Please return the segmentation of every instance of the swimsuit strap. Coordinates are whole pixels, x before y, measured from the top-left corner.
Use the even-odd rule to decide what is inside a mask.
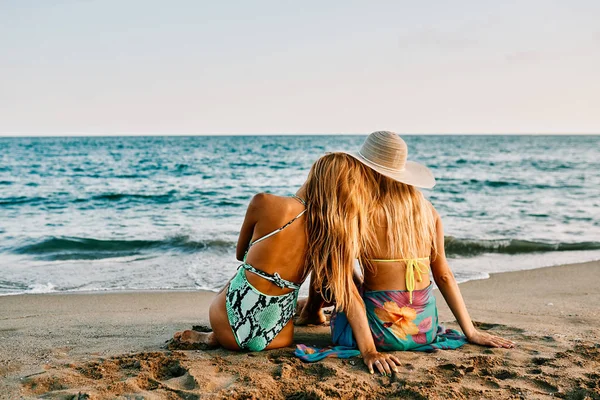
[[[290,281],[284,279],[276,272],[272,275],[258,269],[245,262],[239,266],[240,267],[259,276],[264,279],[268,280],[277,286],[281,288],[286,288],[296,290],[300,290],[300,285]]]
[[[371,259],[371,261],[376,262],[397,262],[414,260],[421,261],[425,261],[429,259],[429,257],[424,257],[420,258],[410,258],[390,259]]]
[[[250,243],[246,252],[246,255],[251,246],[272,236],[280,232],[290,225],[304,214],[307,210],[305,209],[301,212],[291,220],[281,227],[258,239]],[[290,196],[296,199],[304,205],[306,206],[306,202],[302,199],[295,195]],[[244,256],[244,260],[245,262],[245,258]]]
[[[427,273],[427,270],[421,270],[421,264],[425,261],[429,259],[429,257],[424,257],[420,258],[414,258],[392,259],[373,259],[370,261],[379,262],[395,262],[402,261],[406,262],[406,270],[405,279],[407,291],[409,292],[409,299],[411,305],[413,298],[413,292],[415,288],[415,280],[421,283],[422,279],[422,274]],[[417,277],[415,278],[415,273]]]
[[[302,216],[306,211],[306,209],[305,209],[295,217],[287,223],[281,227],[258,239],[250,243],[246,252],[247,253],[251,246],[272,236],[280,232],[290,225],[296,220]]]
[[[306,207],[307,206],[307,202],[305,200],[294,194],[289,197],[291,197],[297,200]]]

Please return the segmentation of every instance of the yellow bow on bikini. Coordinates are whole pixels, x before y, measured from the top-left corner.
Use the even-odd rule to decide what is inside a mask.
[[[370,261],[379,262],[400,262],[402,261],[406,263],[406,272],[405,276],[406,288],[409,293],[409,299],[411,305],[413,302],[413,292],[415,289],[415,281],[422,282],[422,274],[427,273],[427,269],[423,270],[421,268],[422,263],[430,258],[428,257],[421,258],[393,259],[373,259]],[[418,277],[415,279],[415,275]]]

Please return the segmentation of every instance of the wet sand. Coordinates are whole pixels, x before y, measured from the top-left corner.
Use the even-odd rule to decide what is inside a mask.
[[[261,353],[236,353],[223,350],[195,351],[170,351],[165,343],[175,331],[207,323],[207,311],[214,292],[153,292],[0,296],[0,398],[95,398],[250,399],[392,398],[433,399],[459,398],[520,399],[566,398],[571,399],[600,399],[600,262],[580,264],[497,274],[486,280],[468,282],[460,285],[472,318],[481,328],[518,342],[516,349],[489,349],[469,344],[460,349],[425,354],[413,352],[395,353],[404,363],[398,375],[391,377],[369,375],[360,358],[346,360],[330,359],[306,365],[293,356],[293,347]],[[329,343],[329,327],[296,328],[296,342],[324,346]],[[454,318],[437,292],[441,321],[455,329]]]

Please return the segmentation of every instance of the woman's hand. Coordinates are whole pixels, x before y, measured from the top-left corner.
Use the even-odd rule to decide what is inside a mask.
[[[381,353],[374,351],[363,354],[363,361],[367,367],[370,373],[373,374],[375,367],[384,376],[392,376],[392,371],[398,373],[398,368],[401,364],[400,360],[394,356],[389,354]]]
[[[514,348],[516,343],[507,339],[484,332],[478,331],[476,328],[473,333],[467,336],[468,341],[473,344],[476,344],[484,346],[500,348]]]

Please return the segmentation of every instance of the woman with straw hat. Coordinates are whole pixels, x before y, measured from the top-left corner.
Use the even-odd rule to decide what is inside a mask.
[[[456,281],[445,257],[443,228],[440,216],[417,188],[431,188],[436,184],[433,175],[427,167],[407,160],[408,150],[405,142],[394,132],[378,131],[368,136],[361,149],[355,153],[340,153],[352,157],[365,167],[360,170],[360,181],[366,197],[360,217],[360,230],[358,258],[365,280],[359,283],[360,296],[364,305],[370,330],[355,330],[353,335],[346,314],[339,312],[334,314],[331,322],[333,341],[337,345],[351,346],[368,340],[371,334],[379,350],[423,350],[457,348],[468,342],[493,347],[514,347],[514,342],[477,330],[473,324]],[[299,316],[297,324],[325,322],[321,309],[324,302],[348,297],[348,292],[356,292],[350,283],[355,269],[351,267],[336,271],[328,260],[328,237],[309,243],[307,258],[313,269],[310,295]],[[464,334],[439,328],[437,311],[429,270],[442,295],[448,304]],[[328,204],[311,204],[322,213],[327,214]],[[307,227],[309,235],[313,227],[309,208]],[[356,321],[352,321],[355,326],[361,325]]]

